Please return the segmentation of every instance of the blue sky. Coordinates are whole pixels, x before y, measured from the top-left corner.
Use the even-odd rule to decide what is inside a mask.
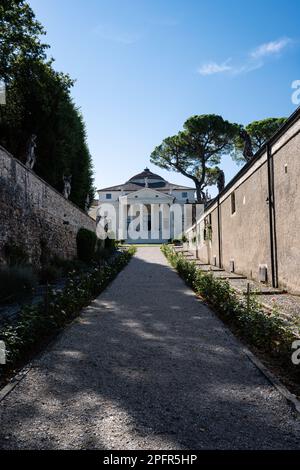
[[[194,114],[218,113],[228,120],[245,124],[254,120],[274,116],[287,116],[297,108],[291,101],[293,80],[300,79],[300,37],[299,28],[300,0],[271,0],[244,2],[233,0],[29,0],[30,4],[47,31],[47,41],[51,47],[51,55],[56,59],[55,67],[68,73],[77,80],[73,93],[75,102],[81,109],[87,125],[88,142],[93,158],[95,174],[95,183],[98,188],[123,182],[146,166],[175,183],[191,185],[191,181],[176,173],[164,171],[148,163],[152,149],[166,137],[178,132],[187,118]],[[238,168],[228,157],[223,163],[227,181],[234,175]]]

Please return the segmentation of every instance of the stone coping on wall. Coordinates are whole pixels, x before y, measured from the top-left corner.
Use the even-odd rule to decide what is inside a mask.
[[[27,172],[31,174],[41,182],[48,188],[62,198],[63,201],[68,203],[74,207],[75,209],[79,211],[90,220],[90,221],[95,222],[95,220],[78,206],[76,204],[69,200],[65,198],[64,197],[60,192],[48,183],[38,175],[32,170],[27,167],[20,161],[16,158],[9,152],[3,147],[0,144],[0,151],[4,152],[4,153]]]

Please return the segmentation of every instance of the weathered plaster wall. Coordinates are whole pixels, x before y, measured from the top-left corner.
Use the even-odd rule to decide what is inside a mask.
[[[298,133],[281,148],[274,156],[275,205],[278,263],[278,276],[281,286],[287,288],[291,291],[300,293],[300,134]]]
[[[4,246],[8,243],[12,242],[23,246],[33,264],[39,266],[43,258],[55,255],[65,258],[73,258],[76,254],[76,235],[80,227],[95,231],[95,222],[75,205],[65,199],[55,190],[0,147],[0,262],[4,262]]]
[[[269,210],[267,200],[268,194],[267,171],[267,167],[266,162],[240,186],[236,188],[234,192],[235,196],[236,212],[232,215],[231,210],[231,192],[220,206],[222,227],[222,265],[227,271],[230,266],[230,260],[233,258],[236,272],[245,274],[250,278],[258,279],[259,267],[260,264],[265,264],[270,268],[269,215]]]
[[[267,265],[268,271],[268,282],[271,283],[272,272],[271,264],[270,220],[269,213],[268,190],[268,168],[266,151],[231,187],[220,196],[221,266],[229,271],[230,266],[230,260],[234,260],[235,271],[255,280],[259,280],[259,265]],[[300,117],[272,144],[271,151],[274,169],[274,198],[276,230],[278,277],[278,286],[296,294],[300,294],[300,150]],[[201,240],[198,246],[198,255],[201,260],[213,264],[213,257],[217,256],[217,262],[219,266],[218,227],[217,202],[209,208],[198,222],[200,228]],[[212,234],[212,240],[203,240],[204,219],[211,216]],[[236,211],[232,215],[231,204],[231,196],[234,192]]]

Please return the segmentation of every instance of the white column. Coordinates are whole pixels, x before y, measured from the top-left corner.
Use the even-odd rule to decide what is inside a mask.
[[[119,240],[126,240],[127,238],[127,203],[121,202],[120,201],[119,208],[119,234],[118,236]]]
[[[160,236],[159,230],[160,226],[160,225],[159,208],[160,210],[159,204],[151,204],[151,238],[154,240],[159,240]]]
[[[167,239],[167,240],[171,237],[170,234],[170,205],[165,203],[160,205],[162,217],[162,239]]]

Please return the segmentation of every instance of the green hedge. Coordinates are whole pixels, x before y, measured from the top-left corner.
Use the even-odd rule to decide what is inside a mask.
[[[97,236],[94,232],[84,228],[80,228],[77,234],[76,243],[77,241],[77,253],[78,259],[84,262],[88,263],[93,260],[95,253],[97,240]]]
[[[13,302],[17,300],[21,300],[28,295],[32,293],[37,284],[37,278],[33,270],[30,266],[19,266],[4,266],[0,267],[0,304],[9,302]]]
[[[43,302],[39,304],[25,307],[18,318],[17,324],[5,326],[0,332],[0,339],[5,342],[7,353],[7,364],[2,368],[10,370],[14,366],[24,359],[24,356],[29,354],[39,348],[46,339],[78,315],[83,307],[89,304],[91,300],[101,293],[106,286],[110,283],[129,261],[136,250],[132,247],[115,258],[113,264],[103,267],[95,266],[87,272],[79,274],[75,274],[74,277],[69,279],[63,291],[59,293],[49,290]]]
[[[242,298],[230,285],[228,281],[216,278],[210,273],[205,272],[196,267],[196,264],[188,260],[181,254],[175,253],[172,247],[164,244],[161,249],[173,267],[177,270],[179,274],[194,291],[212,304],[224,320],[235,327],[243,338],[247,339],[248,342],[262,350],[274,356],[279,356],[285,360],[288,365],[291,365],[291,346],[293,341],[300,338],[295,333],[279,315],[277,311],[269,312],[265,312],[257,300],[257,296],[253,293],[248,297]]]

